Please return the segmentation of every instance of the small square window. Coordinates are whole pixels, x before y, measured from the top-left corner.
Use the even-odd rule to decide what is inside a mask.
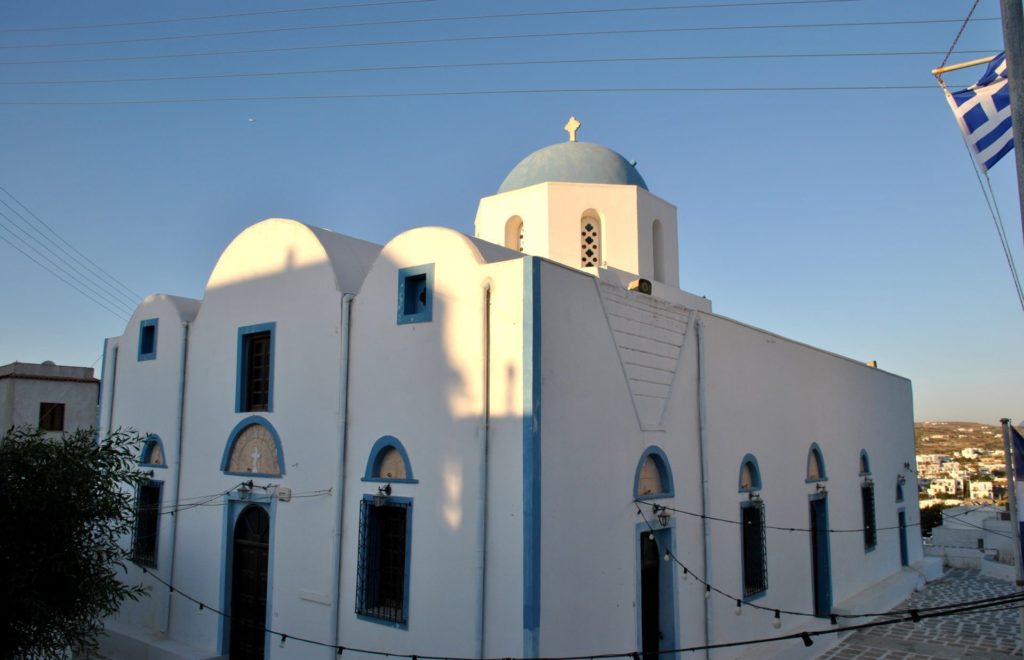
[[[434,264],[400,269],[398,275],[398,306],[397,323],[402,324],[428,322],[432,320],[433,284]]]
[[[138,353],[138,360],[140,361],[156,359],[158,319],[148,319],[140,322],[139,332]]]
[[[39,421],[38,425],[40,430],[44,431],[59,432],[64,430],[64,423],[65,403],[59,403],[41,402],[39,410]]]

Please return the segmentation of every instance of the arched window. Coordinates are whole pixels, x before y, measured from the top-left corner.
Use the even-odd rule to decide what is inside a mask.
[[[823,456],[820,449],[816,443],[812,443],[808,453],[807,459],[806,482],[818,482],[827,480]]]
[[[237,424],[230,434],[222,460],[221,469],[225,474],[245,476],[280,477],[285,473],[283,452],[279,436],[268,420],[257,416],[250,416]]]
[[[874,485],[871,475],[870,464],[867,452],[861,449],[859,465],[859,474],[863,479],[861,485],[862,513],[862,521],[864,533],[864,544],[866,552],[876,547],[877,543]]]
[[[161,440],[158,435],[152,434],[148,434],[143,445],[139,460],[139,465],[147,467],[157,467],[166,468],[166,462]]]
[[[373,481],[401,483],[416,483],[407,452],[402,444],[398,439],[391,436],[383,436],[377,440],[371,449],[363,479],[363,481]]]
[[[521,216],[513,216],[506,222],[505,231],[505,246],[511,249],[523,252],[524,248],[524,225]]]
[[[652,252],[653,280],[660,282],[665,282],[663,250],[663,226],[661,220],[655,219],[652,225]]]
[[[666,455],[660,448],[652,445],[644,451],[636,468],[634,483],[634,497],[638,499],[650,499],[662,497],[670,497],[674,495],[674,486],[671,472]]]
[[[588,210],[583,213],[580,223],[581,241],[581,267],[599,267],[601,263],[601,223],[596,211]]]
[[[747,454],[741,463],[739,483],[739,492],[751,492],[760,490],[762,486],[760,474],[756,458],[752,454]]]

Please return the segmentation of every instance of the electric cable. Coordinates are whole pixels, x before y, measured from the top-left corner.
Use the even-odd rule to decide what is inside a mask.
[[[180,22],[189,22],[209,20],[231,19],[256,16],[299,13],[358,8],[371,8],[381,6],[420,4],[436,2],[436,0],[382,0],[377,2],[350,3],[312,7],[280,9],[198,16],[156,19],[126,22],[64,26],[1,28],[0,33],[13,33],[80,30],[164,24]]]
[[[770,2],[738,2],[726,3],[585,9],[490,14],[382,20],[316,25],[261,28],[247,30],[199,33],[83,42],[60,42],[56,43],[0,45],[1,49],[60,48],[171,41],[176,40],[246,36],[261,34],[371,27],[488,20],[542,17],[546,18],[567,16],[672,11],[692,9],[711,9],[787,5],[822,4],[860,2],[864,0],[779,0]]]
[[[485,41],[631,35],[674,34],[700,32],[802,29],[926,25],[957,23],[960,19],[914,19],[910,20],[754,25],[675,27],[553,32],[520,33],[499,35],[476,35],[457,37],[441,37],[418,39],[408,39],[265,48],[207,51],[180,53],[38,60],[18,60],[0,61],[5,66],[159,60],[206,57],[356,48],[366,48],[451,43],[473,43]],[[974,19],[978,21],[999,21],[998,17]]]
[[[763,54],[741,54],[617,57],[533,60],[512,60],[488,62],[454,62],[422,64],[371,66],[273,71],[258,71],[212,74],[154,76],[119,78],[28,80],[0,80],[2,86],[72,85],[233,79],[238,78],[281,77],[308,75],[463,69],[472,68],[624,63],[757,60],[881,57],[924,56],[939,55],[942,51],[893,51],[889,52]],[[991,49],[957,51],[962,54],[974,54],[989,53]]]

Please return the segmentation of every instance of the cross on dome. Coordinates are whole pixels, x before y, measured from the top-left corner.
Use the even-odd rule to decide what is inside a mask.
[[[581,126],[581,124],[575,116],[571,116],[563,129],[569,133],[569,141],[573,142],[577,141],[577,132]]]

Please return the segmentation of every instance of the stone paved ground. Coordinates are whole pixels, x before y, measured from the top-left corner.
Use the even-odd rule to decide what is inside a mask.
[[[851,660],[855,658],[922,660],[932,658],[987,658],[998,660],[1020,657],[1022,653],[1020,615],[1016,608],[997,611],[985,610],[925,619],[917,623],[909,622],[876,627],[850,634],[836,647],[822,655],[822,659]],[[950,568],[943,578],[930,584],[894,609],[901,610],[959,603],[1013,593],[1015,588],[1012,583],[982,576],[976,571]]]

